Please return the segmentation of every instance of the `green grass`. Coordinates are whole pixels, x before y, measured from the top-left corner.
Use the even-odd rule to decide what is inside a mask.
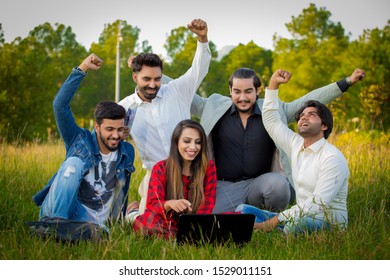
[[[156,260],[210,260],[214,259],[225,260],[245,259],[250,260],[287,260],[291,259],[304,260],[323,260],[327,259],[338,260],[373,260],[390,258],[389,220],[389,192],[390,174],[389,170],[390,154],[388,134],[354,132],[333,136],[330,141],[339,147],[348,160],[351,173],[349,188],[348,207],[350,221],[348,231],[342,232],[337,230],[317,233],[307,236],[283,235],[277,232],[268,233],[254,232],[251,242],[240,248],[231,243],[220,246],[203,245],[199,247],[188,245],[178,245],[173,241],[154,238],[145,238],[137,236],[128,224],[117,224],[112,227],[110,240],[98,244],[87,242],[82,242],[75,244],[58,243],[52,240],[45,241],[31,237],[25,223],[27,221],[37,220],[39,209],[31,200],[32,195],[43,187],[62,162],[65,154],[63,144],[24,144],[19,146],[4,144],[0,145],[0,188],[1,192],[0,223],[0,259],[7,260],[118,260],[123,259]],[[137,169],[132,178],[130,193],[130,201],[138,198],[137,189],[144,172],[138,157],[135,164]]]

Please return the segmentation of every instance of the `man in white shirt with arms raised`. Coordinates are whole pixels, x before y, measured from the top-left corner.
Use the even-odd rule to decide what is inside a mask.
[[[211,59],[211,52],[209,47],[207,34],[208,30],[206,22],[200,19],[196,19],[186,26],[197,36],[197,48],[191,68],[183,75],[177,79],[171,81],[167,84],[161,84],[163,65],[161,60],[156,54],[140,54],[132,59],[131,66],[133,70],[132,76],[137,86],[135,93],[125,98],[118,103],[127,110],[127,119],[130,130],[130,134],[139,152],[143,165],[147,172],[140,185],[139,192],[141,199],[139,207],[139,213],[142,214],[145,208],[148,185],[152,167],[155,163],[168,157],[170,146],[170,138],[176,125],[182,120],[191,118],[190,109],[191,103],[197,89],[207,73]],[[138,203],[129,207],[129,210],[138,209]]]

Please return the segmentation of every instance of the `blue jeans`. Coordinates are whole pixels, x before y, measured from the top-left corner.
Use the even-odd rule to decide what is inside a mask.
[[[91,216],[81,204],[77,198],[78,191],[81,181],[83,178],[83,164],[82,160],[76,157],[69,157],[61,166],[54,181],[53,182],[47,195],[40,208],[40,218],[47,217],[55,217],[79,221],[95,222],[94,217],[89,217]]]
[[[287,221],[286,223],[278,225],[278,228],[282,230],[285,233],[292,233],[296,234],[308,232],[309,233],[319,230],[330,229],[330,223],[326,221],[321,220],[310,217],[304,216],[292,221]],[[246,204],[240,204],[235,211],[240,212],[244,214],[253,214],[256,216],[255,223],[260,223],[265,221],[279,214],[278,213],[272,212],[265,210],[260,209],[256,207]]]

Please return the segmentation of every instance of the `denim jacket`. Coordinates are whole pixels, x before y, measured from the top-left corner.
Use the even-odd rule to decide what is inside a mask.
[[[70,107],[70,102],[73,97],[86,73],[74,68],[69,76],[60,89],[55,98],[53,104],[54,113],[57,125],[61,136],[64,141],[66,150],[66,159],[70,157],[78,157],[84,162],[84,176],[88,173],[91,168],[97,165],[102,159],[100,154],[95,130],[91,133],[89,130],[80,128],[76,123]],[[120,214],[125,214],[127,202],[127,195],[129,188],[131,175],[135,170],[134,165],[134,148],[130,143],[124,142],[120,142],[118,149],[118,159],[116,163],[116,177],[120,185],[122,191],[119,196],[119,199],[114,203],[111,218],[119,218]],[[42,204],[57,174],[56,172],[44,188],[33,196],[33,201],[39,206]]]

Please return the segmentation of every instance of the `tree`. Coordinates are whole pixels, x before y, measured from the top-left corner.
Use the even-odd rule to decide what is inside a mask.
[[[335,23],[330,20],[331,13],[324,8],[318,9],[313,3],[308,8],[303,10],[302,14],[297,17],[292,17],[292,21],[286,24],[287,29],[292,34],[292,39],[288,39],[274,36],[274,46],[275,44],[273,71],[277,69],[282,68],[292,72],[293,76],[287,87],[283,88],[283,99],[287,101],[293,100],[316,88],[329,84],[332,81],[336,81],[340,77],[334,77],[333,73],[342,65],[343,55],[348,46],[349,39],[340,23]]]
[[[167,52],[168,58],[169,63],[166,63],[166,68],[164,65],[164,73],[172,77],[177,78],[183,74],[191,67],[194,56],[196,51],[197,43],[197,37],[186,27],[183,26],[172,30],[165,43],[164,46]],[[214,43],[210,41],[209,44],[212,55],[215,58],[217,55],[216,48]]]
[[[166,49],[168,57],[172,61],[174,61],[175,57],[181,53],[182,53],[188,44],[192,45],[196,44],[196,38],[192,36],[192,32],[187,29],[189,28],[182,26],[172,30],[166,41],[164,45],[165,50]],[[191,54],[187,54],[187,62],[191,62],[192,58],[191,60],[192,55]],[[190,49],[191,53],[195,53],[195,49]]]
[[[119,33],[121,34],[120,51],[120,82],[120,95],[121,99],[128,95],[134,89],[135,85],[130,76],[130,70],[127,66],[127,60],[130,55],[135,53],[135,51],[138,47],[138,39],[140,31],[139,27],[134,27],[121,20],[118,20],[110,24],[106,24],[99,38],[99,42],[91,44],[90,52],[94,53],[104,60],[103,66],[100,70],[95,72],[84,81],[84,86],[78,92],[74,101],[77,105],[74,110],[75,114],[84,120],[81,120],[87,125],[94,111],[96,104],[103,100],[114,100],[115,98],[116,53],[117,43]],[[142,48],[148,48],[148,44],[146,40],[142,44]]]
[[[19,137],[30,140],[38,138],[48,138],[55,129],[55,125],[52,108],[52,101],[60,86],[74,64],[74,59],[81,59],[86,53],[84,48],[76,42],[75,35],[70,28],[58,23],[53,27],[48,22],[34,28],[25,39],[17,38],[10,44],[4,44],[1,50],[1,73],[0,104],[2,108],[0,118],[1,136],[11,141]]]
[[[225,95],[229,95],[228,81],[232,73],[239,68],[245,67],[253,69],[258,74],[261,79],[263,84],[271,76],[272,58],[272,53],[270,50],[266,50],[260,47],[252,41],[245,45],[241,44],[231,50],[229,54],[223,57],[220,62],[215,62],[211,65],[210,70],[205,80],[205,88],[207,95],[211,95],[213,93],[219,93]]]
[[[387,25],[381,30],[377,28],[370,30],[365,30],[358,40],[351,43],[345,55],[343,69],[360,67],[366,71],[366,77],[362,83],[355,86],[350,89],[349,100],[348,104],[344,104],[344,108],[348,107],[348,118],[350,119],[358,117],[362,121],[367,120],[369,129],[389,129],[390,113],[389,115],[390,86],[390,20]],[[356,104],[353,106],[350,104]]]
[[[191,67],[194,56],[196,51],[197,45],[197,37],[186,27],[183,26],[172,30],[164,46],[167,52],[170,63],[164,62],[164,74],[165,74],[173,78],[177,78],[187,72],[187,70]],[[214,60],[217,56],[216,48],[214,43],[210,41],[209,46]],[[205,84],[204,80],[197,91],[203,95],[204,95],[205,89]]]

